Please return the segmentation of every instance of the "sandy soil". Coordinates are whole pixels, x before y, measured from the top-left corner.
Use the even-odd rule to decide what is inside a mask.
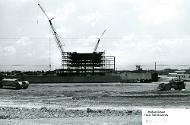
[[[185,91],[169,91],[165,92],[157,91],[158,83],[70,83],[58,84],[54,84],[31,84],[28,89],[17,90],[8,88],[1,89],[0,94],[0,100],[1,98],[0,107],[0,123],[5,125],[14,124],[55,124],[79,124],[77,125],[90,124],[96,125],[103,124],[115,124],[121,125],[128,124],[132,124],[141,125],[141,109],[145,107],[165,107],[190,108],[190,83],[187,83]]]

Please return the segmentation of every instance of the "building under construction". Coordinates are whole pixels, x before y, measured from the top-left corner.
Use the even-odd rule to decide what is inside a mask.
[[[58,70],[57,71],[58,74],[104,74],[110,72],[114,72],[115,70],[115,57],[113,56],[105,56],[105,52],[100,52],[86,53],[68,52],[64,52],[64,57],[62,58],[63,60],[62,62],[63,68]]]

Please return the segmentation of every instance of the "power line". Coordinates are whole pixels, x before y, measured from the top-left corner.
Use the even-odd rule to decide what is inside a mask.
[[[28,64],[0,64],[0,66],[48,66],[46,67],[50,66],[47,64],[34,64],[28,65],[30,64],[26,65]],[[158,64],[155,66],[183,66],[181,67],[186,66],[190,66],[190,64]],[[154,66],[154,64],[143,64],[140,66]],[[132,65],[128,64],[130,65],[126,64],[126,66],[135,66],[137,65]]]
[[[43,64],[39,65],[41,64],[32,65],[18,64],[10,65],[12,64],[8,65],[8,64],[3,65],[1,64],[0,66],[3,67],[9,66],[18,67],[23,67],[28,66],[39,67],[43,67],[41,66],[46,67],[50,66],[48,65],[41,65]]]

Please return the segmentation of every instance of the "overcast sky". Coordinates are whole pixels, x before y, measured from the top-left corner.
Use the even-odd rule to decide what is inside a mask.
[[[101,40],[98,51],[105,51],[107,56],[108,55],[116,56],[116,63],[117,69],[128,69],[129,66],[138,64],[143,65],[154,65],[155,60],[159,64],[180,65],[178,64],[189,65],[190,63],[190,18],[189,14],[190,10],[190,0],[0,0],[0,13],[1,17],[0,22],[0,70],[4,70],[11,65],[28,65],[26,66],[11,66],[12,69],[18,69],[32,70],[41,69],[48,70],[49,61],[49,56],[54,69],[61,67],[61,57],[60,52],[52,35],[47,19],[41,11],[37,4],[40,3],[50,18],[54,17],[53,23],[64,45],[64,51],[88,52],[92,52],[97,40],[101,33],[107,28],[109,28]],[[34,66],[36,65],[46,65],[44,66]]]

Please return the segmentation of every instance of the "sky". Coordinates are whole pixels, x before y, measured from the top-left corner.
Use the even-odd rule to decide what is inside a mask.
[[[11,70],[49,70],[48,64],[52,64],[52,70],[61,68],[61,55],[53,36],[47,19],[37,5],[39,2],[50,18],[54,18],[52,21],[57,32],[61,38],[61,41],[64,46],[64,52],[92,52],[96,44],[98,38],[105,29],[107,29],[99,44],[97,51],[105,51],[107,56],[116,56],[116,69],[135,69],[135,65],[142,65],[144,69],[149,69],[154,66],[154,62],[157,62],[157,64],[170,66],[173,65],[185,65],[190,67],[190,24],[189,26],[190,18],[189,14],[190,10],[190,0],[0,0],[0,13],[1,17],[0,22],[0,71]]]

